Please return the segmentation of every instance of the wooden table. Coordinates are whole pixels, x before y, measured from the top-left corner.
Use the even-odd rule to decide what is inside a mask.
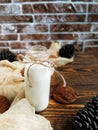
[[[72,86],[76,91],[78,96],[76,101],[74,103],[70,104],[60,104],[56,102],[55,101],[52,97],[52,93],[54,90],[56,84],[60,82],[62,82],[60,78],[56,75],[55,74],[52,78],[51,87],[51,91],[49,104],[48,108],[44,111],[40,113],[42,115],[47,118],[50,122],[54,130],[72,130],[72,124],[75,116],[78,111],[83,108],[86,103],[94,96],[97,94],[98,94],[98,53],[97,55],[98,49],[93,49],[91,50],[87,50],[85,53],[81,52],[77,52],[75,56],[74,62],[66,65],[62,67],[57,68],[57,69],[64,77],[67,83],[68,84]]]

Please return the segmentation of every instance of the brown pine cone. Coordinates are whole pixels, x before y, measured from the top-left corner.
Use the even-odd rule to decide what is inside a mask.
[[[16,55],[12,52],[7,49],[3,49],[5,50],[1,50],[0,53],[0,61],[3,60],[7,60],[11,62],[16,61]]]
[[[5,96],[1,95],[0,96],[0,113],[2,113],[9,109],[11,103],[10,102]]]
[[[73,44],[67,44],[63,46],[62,46],[60,50],[59,51],[59,56],[67,58],[71,58],[74,54],[75,50],[75,48]]]

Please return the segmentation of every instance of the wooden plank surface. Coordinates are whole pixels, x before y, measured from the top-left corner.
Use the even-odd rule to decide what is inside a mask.
[[[94,48],[95,49],[90,49],[85,52],[86,53],[81,52],[77,52],[75,56],[74,62],[66,65],[62,67],[57,68],[57,69],[64,77],[68,85],[71,85],[76,91],[78,96],[76,101],[74,103],[70,104],[60,104],[56,102],[55,101],[51,95],[55,88],[56,84],[62,82],[62,81],[58,75],[54,74],[53,78],[52,76],[51,86],[51,90],[50,99],[48,107],[45,111],[41,112],[40,114],[47,118],[50,122],[54,130],[72,130],[72,125],[74,118],[74,117],[79,110],[83,108],[86,103],[94,96],[97,94],[98,94],[98,53],[97,55],[98,49]]]

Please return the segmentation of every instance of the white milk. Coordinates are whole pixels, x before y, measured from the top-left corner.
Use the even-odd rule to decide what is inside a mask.
[[[25,72],[25,95],[26,97],[35,108],[36,113],[37,112],[42,111],[47,108],[49,100],[50,86],[51,75],[51,71],[50,67],[45,66],[40,64],[35,64],[37,63],[31,65],[31,64],[26,65]]]
[[[50,86],[51,75],[53,74],[53,69],[52,69],[50,64],[48,58],[49,55],[46,47],[40,45],[36,45],[32,47],[31,47],[26,54],[26,61],[29,57],[30,60],[27,60],[32,63],[27,63],[25,69],[25,95],[26,97],[29,101],[35,108],[35,111],[38,112],[42,111],[47,108],[49,100]]]

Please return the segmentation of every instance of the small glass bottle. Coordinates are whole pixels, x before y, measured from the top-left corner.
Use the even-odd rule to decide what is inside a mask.
[[[39,45],[35,45],[33,46],[29,49],[29,50],[26,55],[26,57],[29,57],[32,62],[27,64],[26,63],[25,71],[25,75],[24,73],[25,79],[25,95],[27,99],[28,99],[32,106],[33,105],[35,107],[35,111],[38,112],[42,111],[47,108],[49,101],[50,85],[51,78],[52,72],[53,72],[50,64],[48,58],[49,55],[48,54],[47,48],[43,46]]]

